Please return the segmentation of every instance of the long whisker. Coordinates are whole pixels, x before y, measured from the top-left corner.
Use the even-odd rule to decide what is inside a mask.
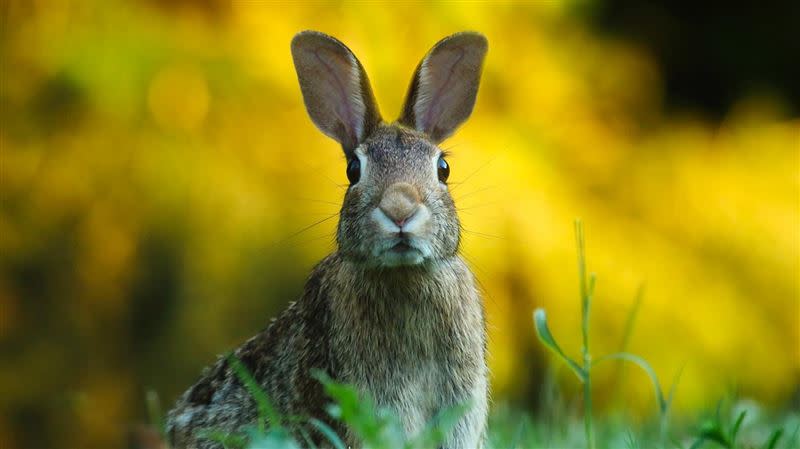
[[[484,168],[486,167],[497,159],[497,156],[490,159],[486,162],[480,166],[460,181],[455,184],[457,184],[452,190],[451,188],[451,193],[467,181]]]
[[[320,175],[327,179],[330,182],[337,187],[341,189],[347,189],[348,185],[346,185],[340,184],[328,176],[319,169],[319,168],[311,166],[311,164],[307,163],[303,164],[312,172]]]
[[[340,184],[335,181],[331,178],[323,174],[324,177],[334,185],[338,188],[346,191],[349,186],[346,184]]]
[[[488,238],[500,240],[505,240],[505,238],[501,236],[494,235],[471,230],[467,229],[462,226],[461,229],[465,232],[478,236]]]
[[[458,146],[462,144],[458,143],[456,143],[451,145],[446,148],[443,148],[441,149],[443,153],[449,153],[451,149],[458,147]]]
[[[275,246],[284,243],[289,240],[296,236],[313,228],[333,218],[338,216],[338,212],[326,217],[305,227],[274,243],[273,246]]]
[[[293,247],[298,247],[322,240],[327,239],[329,240],[329,244],[335,244],[335,238],[336,232],[330,232],[332,233],[327,233],[308,239],[300,241],[295,242],[288,246]]]
[[[473,191],[465,194],[454,200],[456,201],[460,201],[469,196],[489,190],[497,188],[499,186],[493,185],[495,186],[490,186],[476,190]]]
[[[473,257],[468,254],[462,246],[459,250],[461,254],[469,263],[472,266],[479,271],[485,276],[487,277],[489,276],[488,272],[475,262]],[[493,302],[496,306],[498,304],[492,295],[491,295],[482,282],[479,277],[475,276],[474,278],[478,285],[479,289],[484,295],[485,299],[486,298]]]
[[[483,203],[466,207],[460,208],[462,207],[458,207],[455,209],[459,212],[467,211],[473,209],[499,204],[502,202],[498,201],[495,201],[493,202]]]
[[[339,207],[341,206],[341,203],[330,201],[320,200],[311,198],[299,197],[290,197],[289,199],[305,201],[333,205]]]
[[[325,212],[305,212],[293,214],[290,216],[295,217],[306,217],[323,216],[327,217],[338,212],[332,212],[329,211]]]

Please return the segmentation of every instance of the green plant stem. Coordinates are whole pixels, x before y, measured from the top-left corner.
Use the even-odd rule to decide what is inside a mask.
[[[584,423],[587,445],[588,449],[594,449],[594,438],[592,424],[592,407],[591,384],[591,380],[590,375],[587,375],[586,381],[584,383]]]
[[[594,438],[592,422],[592,408],[591,377],[590,373],[592,364],[589,345],[589,333],[591,301],[591,297],[594,286],[594,277],[587,283],[585,253],[585,242],[582,222],[579,220],[575,220],[575,232],[578,251],[578,267],[580,290],[582,309],[582,337],[583,343],[582,347],[583,363],[583,367],[585,372],[584,387],[584,420],[586,441],[588,449],[594,449]]]

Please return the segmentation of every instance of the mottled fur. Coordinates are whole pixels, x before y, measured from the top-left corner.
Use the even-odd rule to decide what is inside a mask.
[[[485,325],[482,305],[472,274],[458,253],[460,226],[447,186],[437,178],[436,164],[441,152],[426,131],[381,122],[368,84],[361,78],[345,83],[331,82],[345,90],[329,95],[319,86],[306,86],[315,79],[301,72],[303,66],[318,69],[315,62],[297,63],[299,51],[316,56],[321,51],[336,53],[319,59],[335,78],[364,70],[344,45],[322,34],[306,32],[294,40],[293,51],[307,107],[316,114],[315,123],[341,142],[348,156],[361,160],[361,179],[348,188],[341,211],[337,236],[338,250],[319,263],[307,281],[303,295],[264,330],[234,351],[284,416],[312,416],[327,422],[354,448],[360,444],[347,428],[329,418],[324,409],[329,400],[311,373],[315,368],[374,397],[377,405],[396,412],[409,435],[418,432],[439,410],[469,401],[472,407],[447,438],[443,447],[468,449],[482,446],[488,398]],[[168,417],[168,432],[174,448],[218,449],[219,445],[198,436],[204,428],[232,432],[256,421],[256,405],[225,359],[219,360],[180,398]],[[429,114],[433,122],[458,126],[465,118],[462,104],[457,112],[464,118],[436,117],[451,105],[437,102],[435,92],[409,93],[408,98],[423,98],[436,109]],[[457,45],[470,45],[478,35],[462,34],[449,39]],[[397,213],[405,208],[413,225],[395,224]],[[467,90],[473,96],[466,106],[471,110],[477,88],[477,75],[472,86],[450,86]],[[393,248],[401,240],[411,248],[398,254]],[[332,58],[343,64],[339,70],[326,62]],[[348,108],[336,103],[354,101],[356,107]],[[355,110],[370,117],[346,115]],[[346,147],[356,137],[358,146]],[[330,111],[345,111],[343,118]],[[443,129],[437,133],[450,133],[454,129]],[[430,71],[437,68],[420,64]]]

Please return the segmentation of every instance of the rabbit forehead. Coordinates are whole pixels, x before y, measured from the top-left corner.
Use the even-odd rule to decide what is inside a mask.
[[[431,159],[441,152],[436,145],[417,132],[397,125],[387,125],[380,128],[369,137],[355,152],[368,159],[370,177],[389,180],[407,177],[427,179],[431,173]]]

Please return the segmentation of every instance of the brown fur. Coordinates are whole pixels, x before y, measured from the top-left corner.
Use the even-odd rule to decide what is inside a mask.
[[[458,254],[460,224],[445,182],[437,178],[436,162],[441,152],[425,129],[413,129],[399,124],[383,125],[365,78],[340,81],[364,71],[345,45],[320,33],[308,32],[299,34],[292,47],[306,104],[316,124],[342,143],[346,156],[361,161],[361,178],[348,188],[341,212],[337,238],[339,249],[321,262],[308,279],[303,295],[265,329],[234,352],[270,397],[282,415],[316,417],[336,429],[350,446],[360,446],[355,436],[325,413],[326,397],[320,383],[311,376],[311,370],[321,370],[335,380],[354,385],[359,391],[370,394],[378,405],[396,413],[409,435],[418,432],[440,410],[469,401],[473,406],[445,440],[444,448],[474,448],[482,445],[488,402],[485,325],[482,304],[471,272]],[[202,430],[236,431],[255,422],[257,415],[255,403],[225,359],[220,359],[180,398],[168,418],[168,434],[175,448],[212,449],[220,446],[198,436]],[[437,136],[449,134],[465,119],[473,104],[486,40],[478,35],[465,33],[441,41],[428,55],[457,53],[480,54],[480,60],[471,59],[467,68],[451,64],[464,58],[444,58],[443,68],[425,59],[421,65],[432,80],[448,78],[448,70],[458,74],[465,85],[449,85],[458,98],[451,99],[436,92],[409,92],[408,99],[425,99],[415,109],[429,117],[425,126],[435,123]],[[438,84],[429,81],[420,84],[418,72],[411,90]]]

